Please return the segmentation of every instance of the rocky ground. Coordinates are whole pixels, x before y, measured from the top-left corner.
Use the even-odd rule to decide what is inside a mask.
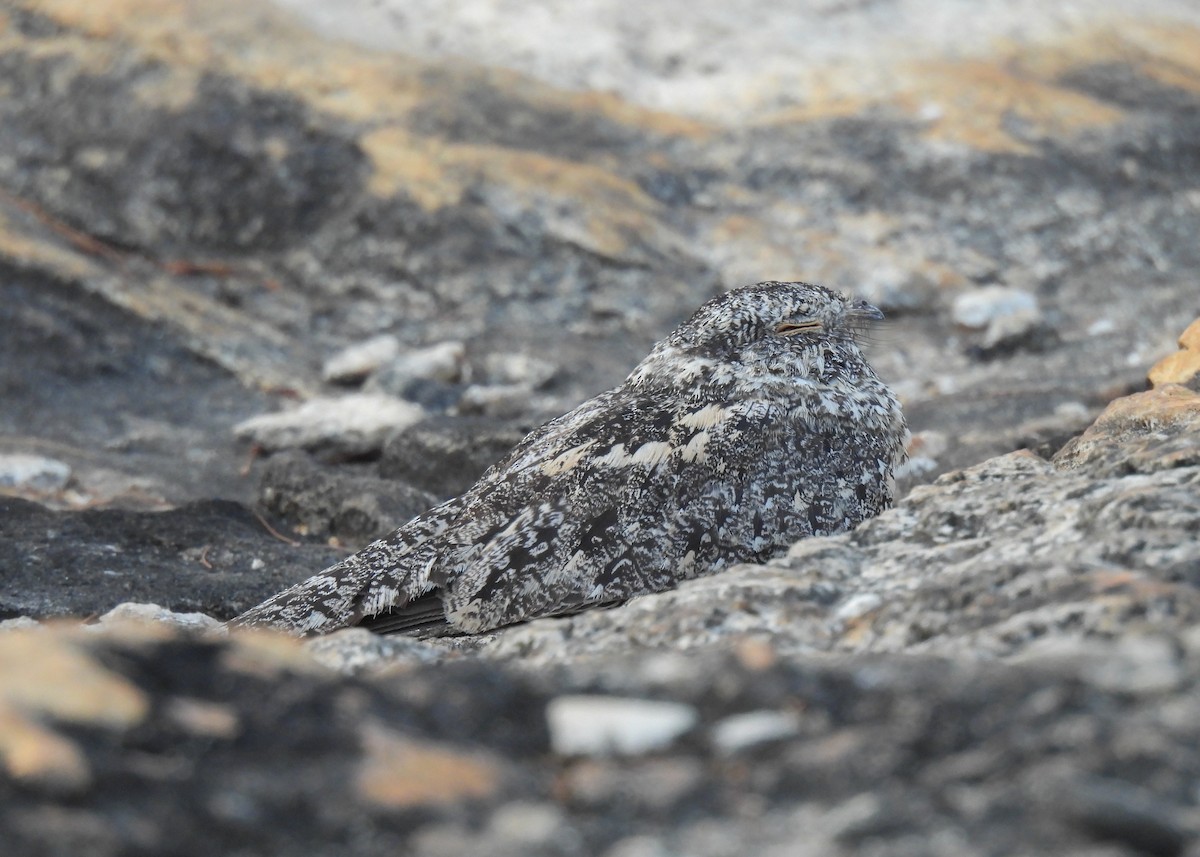
[[[609,854],[1200,855],[1200,323],[1200,67],[1200,18],[1189,2],[1097,3],[1084,14],[1021,1],[809,2],[789,18],[763,2],[732,18],[720,4],[656,2],[625,13],[614,4],[344,4],[160,0],[8,0],[0,5],[0,797],[6,853]],[[851,533],[799,543],[786,556],[604,610],[446,642],[388,639],[353,630],[307,643],[261,634],[223,636],[218,623],[467,485],[531,427],[620,379],[654,341],[712,293],[759,279],[808,279],[867,296],[890,315],[874,335],[871,360],[899,393],[916,435],[899,505]]]

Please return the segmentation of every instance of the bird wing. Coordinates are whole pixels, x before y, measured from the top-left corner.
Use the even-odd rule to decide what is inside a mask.
[[[762,469],[769,450],[781,449],[794,424],[780,407],[758,400],[718,404],[665,404],[648,394],[617,399],[568,427],[543,456],[514,453],[508,464],[467,494],[459,523],[447,537],[461,545],[455,572],[440,580],[450,623],[472,633],[538,616],[554,615],[666,588],[683,578],[717,570],[730,560],[757,556],[753,518],[771,505],[755,475]]]

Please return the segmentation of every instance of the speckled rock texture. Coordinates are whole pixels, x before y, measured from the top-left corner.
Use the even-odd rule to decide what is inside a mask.
[[[0,4],[0,851],[15,855],[681,855],[1200,855],[1200,404],[1200,243],[1200,14],[1189,0],[1048,4],[1027,0],[851,0],[618,3],[248,0],[6,0]],[[218,623],[335,561],[433,501],[459,494],[529,429],[619,382],[654,342],[716,292],[766,279],[814,281],[871,300],[887,313],[867,356],[900,398],[915,436],[896,507],[847,534],[799,542],[784,556],[605,610],[440,641],[377,637],[357,628],[304,642],[263,634],[224,634]]]

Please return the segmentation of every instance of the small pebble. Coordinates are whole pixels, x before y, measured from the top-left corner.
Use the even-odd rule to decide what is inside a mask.
[[[66,464],[55,459],[29,454],[14,453],[0,455],[0,487],[24,488],[44,492],[58,491],[64,489],[71,476],[71,468]]]
[[[388,396],[361,393],[337,397],[313,398],[293,410],[256,416],[235,426],[234,431],[238,437],[252,441],[268,452],[291,448],[311,449],[329,447],[348,455],[358,455],[378,451],[390,435],[423,419],[426,412],[418,405]]]
[[[1031,293],[1003,286],[989,286],[964,292],[955,299],[952,310],[953,321],[960,326],[972,329],[984,329],[990,327],[994,321],[1002,317],[1038,313],[1037,299]]]
[[[794,712],[788,711],[760,710],[728,716],[714,724],[712,731],[713,742],[718,749],[726,753],[735,753],[756,745],[788,738],[798,734],[800,726],[800,717]]]
[[[387,371],[395,376],[439,381],[447,383],[457,383],[467,380],[466,350],[463,343],[455,341],[447,341],[405,353],[394,358],[386,367]]]
[[[360,381],[396,357],[400,351],[399,339],[391,335],[383,335],[347,347],[328,359],[322,368],[322,376],[325,381],[336,383],[351,383]]]
[[[550,382],[558,372],[558,367],[550,362],[520,353],[498,353],[488,355],[484,359],[482,368],[488,383],[496,385],[523,384],[536,389]]]
[[[555,752],[564,755],[602,756],[613,755],[639,755],[668,747],[677,738],[693,728],[699,719],[698,712],[690,705],[633,698],[585,695],[566,695],[551,700],[546,709],[552,747]]]
[[[164,624],[184,631],[202,632],[218,630],[224,627],[222,622],[208,615],[196,612],[181,613],[171,611],[159,605],[150,603],[124,602],[100,616],[95,624],[86,626],[90,629],[100,629],[123,623],[154,624]]]
[[[510,418],[522,415],[529,411],[533,392],[528,384],[508,384],[492,386],[471,385],[463,393],[456,408],[461,415],[480,415],[499,418]]]
[[[9,619],[0,621],[0,632],[14,630],[22,630],[40,627],[40,623],[31,617],[25,616],[20,616]]]

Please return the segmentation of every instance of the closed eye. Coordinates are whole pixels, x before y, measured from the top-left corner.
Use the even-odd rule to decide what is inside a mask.
[[[783,322],[776,325],[775,332],[780,335],[785,336],[795,335],[800,333],[820,331],[823,328],[821,322],[814,320],[810,321],[796,322]]]

